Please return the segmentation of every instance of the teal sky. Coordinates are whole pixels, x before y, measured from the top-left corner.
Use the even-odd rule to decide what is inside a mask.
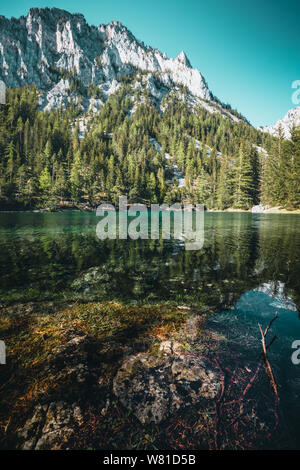
[[[223,101],[229,103],[247,117],[253,125],[269,125],[274,123],[296,104],[292,104],[292,82],[300,79],[300,36],[299,32],[300,14],[300,0],[248,0],[187,0],[183,1],[169,0],[108,0],[104,1],[88,0],[41,1],[33,0],[2,0],[0,8],[0,13],[6,17],[26,15],[30,7],[55,7],[84,14],[88,23],[96,25],[114,20],[120,21],[129,28],[137,38],[165,53],[170,57],[175,57],[181,50],[185,51],[193,67],[198,68],[204,76],[212,92]]]

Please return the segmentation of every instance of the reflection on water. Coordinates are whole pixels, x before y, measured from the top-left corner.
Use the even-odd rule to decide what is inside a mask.
[[[126,301],[159,302],[165,301],[186,303],[214,309],[222,309],[231,305],[245,292],[268,282],[275,294],[280,288],[280,294],[289,298],[300,307],[300,217],[296,215],[279,215],[235,213],[205,213],[205,243],[203,249],[198,251],[185,251],[183,243],[176,240],[97,240],[95,228],[98,220],[94,213],[65,212],[61,213],[0,213],[0,297],[3,302],[64,298],[89,300],[122,299]]]

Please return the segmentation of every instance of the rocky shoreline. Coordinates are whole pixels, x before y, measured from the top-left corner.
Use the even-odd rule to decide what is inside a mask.
[[[0,205],[0,212],[23,212],[46,213],[69,212],[96,212],[97,207],[92,207],[88,205],[84,204],[79,204],[72,206],[58,206],[54,208],[46,207],[45,208],[27,207],[12,205],[5,205],[7,206]],[[268,214],[300,214],[300,209],[289,209],[278,207],[261,208],[257,208],[260,206],[255,206],[250,210],[242,209],[228,208],[223,210],[217,209],[205,209],[205,212],[219,213],[252,213],[257,214],[261,213]],[[145,205],[149,208],[151,206]]]

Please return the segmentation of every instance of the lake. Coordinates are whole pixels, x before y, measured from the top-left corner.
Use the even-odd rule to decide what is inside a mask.
[[[208,324],[223,334],[247,356],[257,357],[261,350],[258,321],[265,327],[277,311],[279,316],[272,329],[277,338],[270,351],[270,357],[279,388],[289,428],[300,446],[299,432],[296,427],[300,417],[300,366],[292,363],[292,343],[300,338],[300,215],[290,214],[205,213],[205,240],[203,248],[197,251],[186,251],[183,242],[176,240],[99,240],[96,235],[96,226],[99,220],[94,213],[70,212],[55,213],[0,213],[0,304],[6,305],[31,301],[67,301],[114,300],[136,304],[156,304],[163,303],[192,306],[201,312],[210,313]]]
[[[99,220],[94,213],[68,212],[53,213],[0,213],[0,301],[6,303],[37,300],[70,299],[95,300],[116,299],[132,302],[180,302],[216,310],[230,307],[244,292],[270,284],[268,291],[290,300],[300,308],[300,215],[231,213],[205,213],[205,242],[202,250],[196,251],[186,251],[183,243],[177,240],[99,240],[96,235],[96,226]]]

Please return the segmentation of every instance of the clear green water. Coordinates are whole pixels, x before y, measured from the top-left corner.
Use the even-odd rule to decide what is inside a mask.
[[[231,305],[244,293],[263,284],[272,282],[274,286],[283,285],[284,294],[300,306],[300,215],[262,215],[242,213],[205,213],[205,243],[203,249],[198,251],[186,251],[183,244],[175,240],[110,240],[100,241],[96,236],[96,225],[99,220],[94,213],[67,212],[59,213],[0,213],[0,302],[4,303],[51,299],[73,299],[94,300],[117,299],[142,302],[184,302],[192,305],[207,306],[213,310],[226,308]]]
[[[165,302],[198,306],[200,311],[215,311],[208,322],[237,345],[239,352],[244,348],[242,357],[246,364],[249,358],[257,358],[261,350],[257,322],[267,325],[276,310],[281,317],[274,323],[273,332],[279,337],[269,353],[278,383],[289,425],[300,447],[298,426],[300,415],[300,365],[291,364],[292,342],[300,339],[300,215],[253,214],[243,213],[205,213],[205,243],[201,251],[185,251],[183,243],[173,240],[110,240],[100,241],[96,236],[96,226],[99,220],[94,213],[66,212],[60,213],[0,213],[0,304],[8,304],[18,302],[45,300],[107,300],[111,299],[141,303],[158,303]]]
[[[274,295],[273,285],[265,285],[258,290],[251,290],[241,296],[230,310],[223,311],[211,316],[205,325],[214,329],[226,337],[228,341],[227,360],[241,368],[249,368],[253,371],[256,367],[258,358],[262,350],[258,322],[265,328],[274,317],[276,311],[279,316],[273,324],[268,336],[268,344],[275,334],[277,338],[269,350],[268,354],[277,385],[281,403],[280,408],[284,422],[285,448],[300,449],[300,432],[299,428],[300,412],[300,365],[295,365],[292,361],[292,355],[294,351],[291,344],[296,340],[300,340],[300,318],[295,305],[282,295],[282,290]],[[257,386],[253,391],[253,397],[260,401],[264,400]],[[261,376],[267,381],[267,376],[263,370]]]

